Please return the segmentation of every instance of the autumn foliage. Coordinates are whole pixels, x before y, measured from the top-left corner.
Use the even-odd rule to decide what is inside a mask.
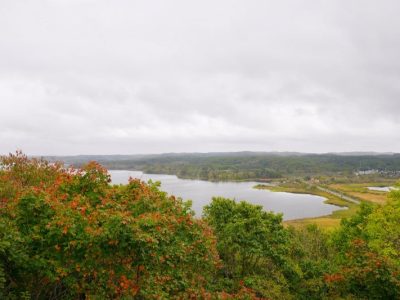
[[[181,200],[160,191],[156,184],[147,184],[133,178],[126,186],[112,186],[106,170],[93,161],[81,169],[65,168],[60,164],[51,164],[38,159],[29,159],[21,153],[2,158],[0,176],[0,196],[1,202],[0,229],[0,295],[17,298],[52,299],[66,298],[111,299],[135,296],[145,298],[186,297],[199,294],[207,289],[207,285],[219,262],[215,246],[215,240],[209,227],[201,221],[193,218],[190,209]]]
[[[203,219],[194,218],[189,204],[160,190],[158,183],[130,179],[128,185],[112,185],[108,171],[94,161],[78,169],[28,157],[19,152],[0,158],[0,299],[308,299],[400,299],[400,191],[393,191],[384,206],[361,205],[358,214],[344,221],[334,233],[321,231],[316,225],[298,229],[283,227],[281,215],[264,211],[261,206],[216,197],[205,209]]]

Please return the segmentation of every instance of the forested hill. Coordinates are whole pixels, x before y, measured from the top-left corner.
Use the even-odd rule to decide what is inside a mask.
[[[93,155],[58,157],[45,157],[50,161],[58,160],[77,166],[92,160],[97,161],[109,169],[141,170],[148,173],[173,174],[183,178],[191,178],[213,180],[231,180],[277,178],[284,176],[291,176],[353,174],[354,172],[372,170],[383,173],[388,176],[400,176],[400,154],[356,153],[310,154],[287,152],[232,152],[228,153],[172,153],[153,155]]]

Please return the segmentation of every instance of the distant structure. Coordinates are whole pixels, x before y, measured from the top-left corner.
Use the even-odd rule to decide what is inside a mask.
[[[366,175],[377,174],[381,171],[378,170],[373,169],[369,170],[357,171],[356,170],[355,175]]]
[[[363,175],[368,175],[377,174],[385,176],[394,177],[399,177],[400,175],[400,170],[393,170],[389,171],[387,170],[383,170],[369,169],[371,170],[367,170],[357,171],[353,173],[358,176]]]

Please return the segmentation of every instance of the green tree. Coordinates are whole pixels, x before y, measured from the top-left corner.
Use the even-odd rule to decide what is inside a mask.
[[[325,275],[325,281],[328,288],[328,297],[333,298],[368,299],[383,299],[387,300],[394,299],[399,299],[400,295],[400,282],[399,269],[395,266],[384,256],[378,254],[370,249],[365,241],[361,239],[356,239],[352,241],[352,246],[346,251],[346,259],[339,264],[339,268],[337,272]]]
[[[288,252],[288,234],[282,224],[282,215],[264,211],[261,206],[254,205],[244,202],[237,203],[233,200],[222,198],[213,198],[212,203],[204,208],[204,219],[213,227],[217,240],[217,248],[224,265],[221,271],[222,283],[234,290],[242,283],[255,290],[257,295],[264,297],[287,298],[287,282],[284,275],[290,269],[286,256]]]
[[[335,253],[329,245],[330,234],[324,231],[315,225],[307,225],[309,226],[296,228],[292,227],[289,228],[290,236],[290,256],[293,262],[297,264],[300,270],[300,277],[295,280],[291,280],[291,290],[296,299],[303,299],[307,300],[316,299],[323,299],[326,295],[326,285],[324,281],[324,275],[334,269],[334,265],[333,261]]]
[[[194,219],[189,205],[159,190],[159,184],[132,180],[125,186],[113,186],[109,184],[109,176],[104,168],[93,162],[80,169],[66,169],[59,165],[52,165],[40,160],[30,159],[21,153],[0,159],[0,295],[2,299],[20,299],[27,296],[36,299],[67,299],[90,298],[100,299],[147,298],[188,298],[192,295],[199,295],[208,289],[219,262],[212,231],[204,221]]]
[[[400,299],[400,276],[399,249],[400,233],[399,229],[400,219],[400,191],[393,191],[389,196],[387,203],[381,206],[374,206],[366,204],[362,204],[358,213],[348,220],[343,220],[340,228],[333,234],[332,243],[337,252],[337,272],[326,274],[325,281],[329,287],[330,295],[341,296],[349,295],[362,299]]]
[[[400,267],[400,190],[394,190],[389,194],[389,198],[386,205],[377,207],[375,211],[371,214],[368,217],[367,223],[365,227],[369,247],[378,253],[392,260],[392,262],[396,264]]]

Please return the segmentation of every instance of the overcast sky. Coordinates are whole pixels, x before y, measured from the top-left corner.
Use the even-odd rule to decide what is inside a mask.
[[[321,152],[340,151],[400,151],[400,1],[334,0],[283,1],[251,0],[152,1],[118,0],[0,0],[0,154],[21,149],[28,154],[113,154],[179,152],[238,151],[244,150]]]

